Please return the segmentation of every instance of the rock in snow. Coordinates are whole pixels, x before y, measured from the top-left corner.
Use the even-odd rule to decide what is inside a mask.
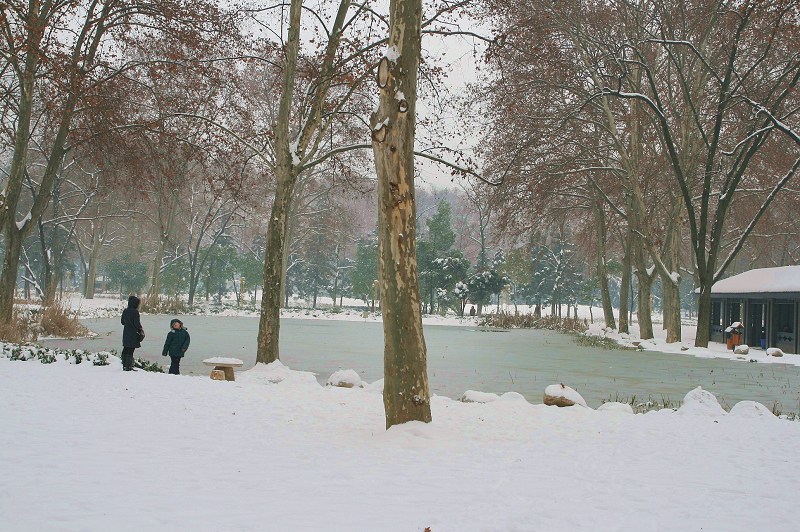
[[[362,382],[361,378],[355,370],[350,369],[346,370],[339,370],[333,373],[326,382],[326,386],[332,386],[348,388],[359,387],[361,386]]]
[[[563,384],[554,384],[547,387],[544,392],[543,401],[545,405],[562,407],[578,405],[587,407],[586,401],[584,399],[577,391]]]
[[[633,410],[630,404],[626,403],[618,402],[607,402],[600,405],[597,409],[597,411],[617,412],[622,413],[626,413],[633,414]]]
[[[736,354],[747,355],[749,352],[749,346],[744,344],[740,345],[739,345],[734,348],[734,353]]]
[[[766,350],[766,352],[768,356],[779,357],[783,357],[784,355],[783,351],[779,348],[771,347]]]
[[[683,400],[683,404],[676,412],[680,414],[688,414],[713,416],[726,415],[725,411],[720,405],[718,401],[714,395],[698,386],[698,387],[686,394]]]
[[[761,418],[759,417],[777,419],[769,409],[761,403],[753,401],[740,401],[734,405],[730,412],[731,415],[747,418]]]

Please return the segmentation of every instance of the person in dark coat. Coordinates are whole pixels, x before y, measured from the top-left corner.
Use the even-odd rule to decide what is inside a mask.
[[[128,307],[122,312],[121,323],[123,326],[123,343],[122,358],[123,370],[128,371],[133,370],[133,354],[135,349],[141,347],[141,341],[145,336],[140,320],[140,315],[138,309],[140,302],[138,297],[131,295],[128,300]]]
[[[171,320],[170,325],[170,331],[168,332],[162,353],[163,357],[169,355],[171,359],[169,374],[179,375],[179,367],[181,359],[184,355],[188,348],[190,343],[190,337],[187,329],[184,328],[181,320],[176,318]]]

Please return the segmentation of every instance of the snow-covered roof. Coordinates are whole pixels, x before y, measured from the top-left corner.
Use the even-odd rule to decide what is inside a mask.
[[[712,286],[712,294],[733,294],[800,293],[800,266],[785,266],[779,267],[754,269],[719,281]]]

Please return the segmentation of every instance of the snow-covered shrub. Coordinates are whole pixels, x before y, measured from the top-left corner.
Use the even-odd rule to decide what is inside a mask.
[[[57,358],[55,354],[45,350],[41,350],[37,355],[39,361],[44,364],[48,364],[56,362]]]
[[[517,392],[510,391],[504,393],[499,397],[499,401],[512,402],[523,402],[527,403],[527,401],[523,395]]]
[[[707,415],[712,416],[725,415],[726,413],[716,398],[711,392],[704,390],[700,386],[687,393],[683,400],[683,405],[676,411],[680,414]]]
[[[775,416],[767,407],[760,403],[753,401],[740,401],[731,408],[730,413],[732,415],[749,418],[766,418],[775,419]]]
[[[141,358],[137,358],[134,363],[134,367],[147,371],[153,372],[164,373],[164,369],[156,362],[151,362]]]

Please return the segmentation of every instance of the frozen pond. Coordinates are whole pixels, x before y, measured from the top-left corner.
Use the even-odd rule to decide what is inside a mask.
[[[718,359],[702,359],[683,355],[603,349],[578,346],[570,336],[548,331],[519,330],[501,331],[465,327],[425,326],[431,393],[458,398],[468,389],[499,393],[516,390],[533,403],[541,403],[543,389],[549,384],[562,382],[578,390],[592,407],[615,396],[680,400],[691,389],[699,385],[713,392],[724,406],[730,407],[740,400],[757,400],[770,407],[777,401],[784,412],[798,412],[800,404],[800,368],[782,364],[758,364]],[[315,372],[322,383],[337,369],[354,369],[367,381],[372,382],[383,377],[383,339],[381,323],[326,320],[283,319],[281,327],[281,360],[290,368]],[[181,366],[182,373],[206,375],[210,370],[200,361],[211,356],[229,356],[243,359],[245,369],[254,366],[258,319],[250,317],[181,316],[191,335],[191,346]],[[101,336],[90,340],[45,340],[45,345],[93,350],[121,349],[121,328],[118,318],[85,320],[85,324]],[[148,316],[141,316],[147,337],[135,355],[164,364],[169,360],[160,356],[170,316]]]

